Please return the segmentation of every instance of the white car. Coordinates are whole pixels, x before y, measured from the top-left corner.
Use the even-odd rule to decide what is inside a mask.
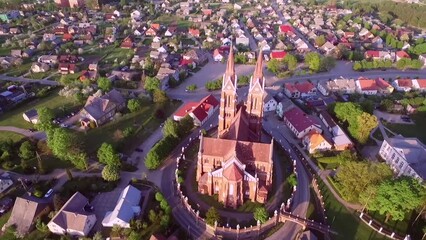
[[[43,196],[46,198],[50,197],[52,195],[53,191],[53,189],[49,189],[48,192]]]

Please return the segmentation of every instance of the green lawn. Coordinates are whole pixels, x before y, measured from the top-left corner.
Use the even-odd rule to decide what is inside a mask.
[[[164,25],[168,25],[172,23],[177,23],[177,26],[181,28],[186,28],[190,27],[192,23],[188,21],[183,19],[180,17],[176,15],[160,15],[157,19],[153,20],[153,23],[159,23]]]
[[[10,48],[5,48],[1,47],[0,50],[0,56],[10,56],[12,48],[13,49],[15,48],[8,47]]]
[[[134,51],[131,49],[113,48],[101,61],[101,63],[115,63],[120,64],[121,61],[129,61],[132,57],[134,55]]]
[[[351,239],[356,240],[364,240],[368,239],[373,240],[383,240],[387,238],[377,233],[372,229],[365,224],[356,216],[354,212],[348,211],[344,206],[339,203],[333,195],[328,189],[322,181],[319,181],[319,185],[324,199],[328,223],[331,225],[332,230],[338,232],[338,235],[333,235],[331,239],[342,240],[347,240]]]
[[[99,192],[109,192],[113,190],[117,186],[117,182],[109,182],[105,181],[100,177],[84,177],[80,178],[74,178],[66,182],[62,187],[60,191],[60,195],[65,199],[67,199],[73,195],[77,191],[90,198],[95,196]]]
[[[159,104],[145,103],[145,106],[140,110],[138,112],[126,114],[120,118],[112,121],[98,128],[88,130],[87,133],[79,133],[85,143],[85,147],[88,152],[95,152],[103,142],[106,142],[114,145],[124,152],[130,152],[140,144],[146,138],[152,134],[159,126],[163,120],[156,119],[153,115],[154,115],[157,109],[163,109],[165,116],[169,116],[180,106],[181,102],[170,102],[163,104]],[[133,136],[125,138],[123,134],[124,129],[134,127],[135,133]]]
[[[13,142],[17,142],[23,139],[26,136],[12,132],[4,131],[0,131],[0,142],[8,140],[12,140]]]
[[[5,113],[0,116],[0,126],[13,126],[21,128],[30,128],[34,126],[23,119],[22,114],[27,111],[34,108],[47,107],[53,109],[58,116],[63,115],[79,106],[79,103],[75,102],[73,98],[66,98],[58,95],[58,91],[52,91],[47,97],[31,101],[19,106],[12,110]]]
[[[16,77],[21,76],[29,72],[30,68],[31,68],[32,62],[29,62],[16,67],[12,67],[8,69],[5,73],[6,75]]]
[[[30,73],[27,77],[27,78],[36,79],[42,79],[47,78],[47,77],[55,72],[57,72],[56,68],[55,70],[51,70],[46,72],[34,73]],[[58,74],[59,76],[59,73]]]

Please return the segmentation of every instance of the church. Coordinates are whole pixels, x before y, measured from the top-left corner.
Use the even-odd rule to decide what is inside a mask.
[[[203,194],[218,195],[218,200],[228,207],[236,208],[248,200],[265,203],[272,184],[273,156],[273,142],[267,143],[261,143],[263,111],[263,105],[265,94],[265,79],[263,75],[263,59],[260,51],[253,75],[250,81],[246,103],[238,103],[237,86],[237,76],[235,72],[233,50],[231,46],[225,73],[223,78],[218,121],[219,121],[217,138],[201,136],[198,154],[196,179],[198,183],[198,191]]]

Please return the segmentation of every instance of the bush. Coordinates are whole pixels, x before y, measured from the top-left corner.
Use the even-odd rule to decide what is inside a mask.
[[[205,88],[209,91],[211,91],[218,90],[222,88],[222,79],[216,79],[218,80],[209,81],[205,84]]]
[[[44,195],[42,191],[38,189],[35,189],[33,193],[34,196],[40,198],[42,198]]]

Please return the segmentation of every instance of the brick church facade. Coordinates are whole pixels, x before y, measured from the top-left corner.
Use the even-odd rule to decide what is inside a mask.
[[[201,136],[198,157],[196,178],[199,192],[210,195],[218,194],[218,200],[226,206],[235,208],[241,205],[247,200],[256,201],[262,203],[266,202],[267,196],[272,184],[273,156],[273,143],[261,143],[262,122],[263,114],[263,100],[265,96],[265,79],[263,75],[263,62],[262,53],[260,52],[253,75],[250,81],[246,104],[238,103],[237,86],[237,77],[235,72],[232,46],[228,58],[226,71],[223,77],[219,114],[218,137],[213,138]]]

